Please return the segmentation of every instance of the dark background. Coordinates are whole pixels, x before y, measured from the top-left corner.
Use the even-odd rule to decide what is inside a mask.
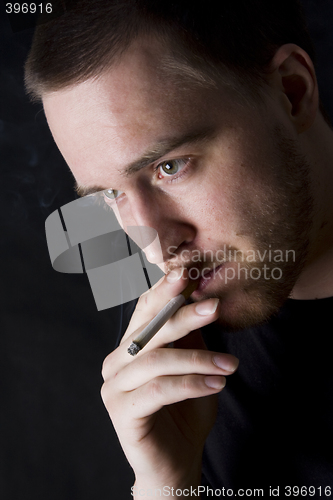
[[[0,2],[0,162],[0,253],[0,499],[90,500],[129,499],[133,476],[120,448],[111,423],[100,396],[102,361],[114,347],[116,335],[126,327],[126,318],[122,317],[120,307],[98,312],[86,276],[56,273],[49,262],[44,226],[46,217],[60,206],[74,199],[73,179],[48,130],[41,104],[31,104],[24,93],[23,66],[31,41],[33,30],[11,25],[5,11],[5,2]],[[333,0],[304,0],[309,25],[317,50],[317,73],[322,100],[329,115],[333,118]]]

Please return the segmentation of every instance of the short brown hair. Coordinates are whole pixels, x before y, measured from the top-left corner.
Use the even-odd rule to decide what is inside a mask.
[[[25,66],[26,89],[33,99],[39,99],[44,92],[55,91],[97,75],[112,64],[139,35],[154,35],[175,48],[175,58],[185,56],[188,65],[214,72],[226,69],[240,81],[251,84],[252,90],[261,86],[265,69],[278,47],[286,43],[295,43],[306,51],[313,60],[315,55],[298,0],[208,0],[199,3],[192,0],[66,0],[57,0],[68,7],[63,14],[47,23],[40,25],[36,30],[31,50]]]

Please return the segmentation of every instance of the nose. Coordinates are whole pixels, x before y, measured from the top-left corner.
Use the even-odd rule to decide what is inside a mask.
[[[149,262],[156,264],[161,264],[175,259],[179,248],[190,244],[193,240],[195,236],[195,229],[191,223],[181,216],[182,211],[179,201],[177,202],[161,192],[153,193],[143,189],[128,197],[126,214],[119,211],[126,231],[129,235],[144,251]]]

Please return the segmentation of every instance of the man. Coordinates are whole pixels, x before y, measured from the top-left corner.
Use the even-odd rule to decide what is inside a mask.
[[[250,496],[257,487],[260,496],[329,496],[333,481],[331,452],[332,374],[325,362],[330,330],[322,331],[333,301],[333,208],[332,131],[320,107],[311,45],[296,2],[243,1],[234,5],[227,1],[197,7],[185,1],[175,3],[125,0],[119,2],[79,1],[62,16],[39,29],[26,68],[27,91],[42,100],[51,131],[75,177],[81,194],[103,191],[105,200],[115,211],[123,227],[148,226],[158,230],[162,257],[153,246],[146,248],[147,259],[159,265],[168,275],[140,299],[121,344],[104,362],[102,396],[125,453],[135,473],[134,498],[172,495],[212,495],[206,487],[198,490],[201,480],[218,496]],[[184,290],[191,277],[199,282],[190,303],[179,310],[134,360],[127,352],[130,342],[170,299]],[[240,357],[240,366],[225,390],[226,377],[236,371]],[[312,392],[312,406],[308,402],[308,390]],[[324,399],[323,414],[317,412]],[[206,345],[200,331],[204,326]]]

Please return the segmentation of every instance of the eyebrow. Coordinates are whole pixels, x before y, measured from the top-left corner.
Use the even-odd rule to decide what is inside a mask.
[[[144,168],[155,162],[160,158],[173,151],[181,146],[203,142],[212,137],[213,133],[213,127],[207,127],[200,130],[195,130],[180,137],[172,137],[165,140],[162,140],[148,150],[138,159],[132,162],[121,171],[121,176],[130,177]],[[95,185],[96,186],[87,187],[81,186],[76,182],[75,187],[76,193],[81,197],[95,194],[106,189],[110,188],[110,186],[106,187]]]
[[[84,197],[90,195],[95,195],[100,192],[103,191],[109,188],[106,188],[102,186],[94,186],[88,187],[79,185],[77,181],[75,181],[75,183],[74,187],[75,191],[79,197]]]

